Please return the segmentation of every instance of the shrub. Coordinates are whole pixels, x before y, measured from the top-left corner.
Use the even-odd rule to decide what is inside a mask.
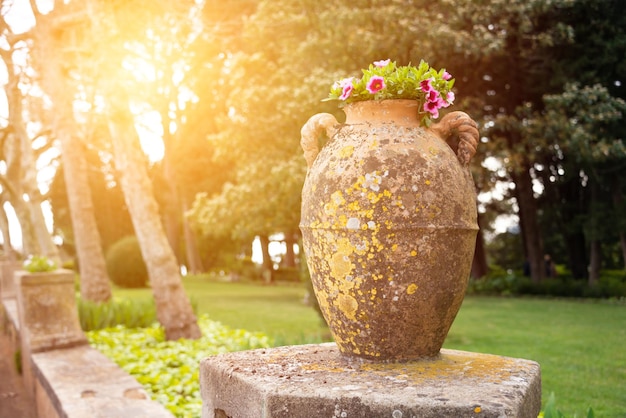
[[[279,282],[292,282],[299,283],[301,280],[300,269],[297,267],[281,267],[273,272],[274,281]]]
[[[133,288],[146,287],[148,280],[148,275],[146,265],[143,259],[137,238],[134,236],[128,236],[121,239],[112,245],[107,252],[106,259],[107,272],[111,280],[118,286],[128,288]]]
[[[46,272],[50,272],[55,270],[58,268],[56,263],[52,260],[45,256],[35,255],[31,255],[24,261],[23,265],[23,269],[31,273]]]
[[[533,282],[530,278],[522,276],[520,272],[508,271],[493,266],[489,275],[483,278],[475,280],[470,280],[466,294],[495,295],[501,296],[524,295],[558,297],[589,298],[612,298],[621,299],[626,298],[626,278],[623,273],[615,272],[602,273],[602,277],[594,285],[589,285],[586,280],[578,280],[566,275],[551,278],[538,282]]]
[[[78,298],[77,303],[79,316],[81,327],[84,331],[90,331],[113,327],[120,325],[129,328],[141,328],[151,326],[156,320],[156,311],[153,299],[125,299],[114,297],[109,302],[103,303],[96,303]]]

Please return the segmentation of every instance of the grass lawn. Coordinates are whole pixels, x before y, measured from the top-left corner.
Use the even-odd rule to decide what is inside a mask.
[[[467,297],[445,343],[445,347],[470,351],[489,353],[534,360],[540,363],[542,372],[543,401],[554,391],[557,407],[568,417],[583,417],[588,407],[592,407],[596,417],[626,418],[626,323],[626,306],[602,303],[542,299]]]
[[[557,407],[568,417],[582,417],[589,406],[593,407],[596,417],[626,418],[626,306],[603,303],[536,299],[467,297],[445,343],[446,348],[488,353],[535,360],[541,364],[544,402],[554,391]],[[225,283],[205,280],[201,277],[187,277],[184,284],[199,313],[208,313],[211,318],[231,327],[263,332],[274,339],[276,345],[309,343],[329,340],[328,332],[313,309],[302,303],[305,293],[304,287],[295,285],[267,286],[247,283]],[[115,290],[117,296],[150,297],[149,290]]]

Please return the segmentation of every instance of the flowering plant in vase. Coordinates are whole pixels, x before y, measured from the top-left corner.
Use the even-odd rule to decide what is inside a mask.
[[[455,81],[449,73],[444,69],[437,71],[422,60],[418,66],[400,66],[388,59],[371,63],[368,69],[361,70],[363,74],[360,78],[352,77],[344,78],[335,82],[330,89],[329,97],[324,100],[338,100],[341,108],[346,104],[360,101],[375,100],[403,99],[416,100],[418,104],[418,116],[423,126],[430,126],[432,120],[439,118],[439,109],[448,107],[454,102],[455,96],[452,90]]]

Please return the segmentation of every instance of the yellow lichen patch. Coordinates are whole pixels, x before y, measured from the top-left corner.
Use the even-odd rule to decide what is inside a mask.
[[[391,248],[392,251],[396,251],[398,247],[398,244],[393,244]]]
[[[350,273],[354,267],[349,258],[346,254],[337,253],[332,256],[330,264],[331,270],[331,274],[334,278],[338,279],[342,279]]]
[[[343,206],[346,202],[341,191],[335,191],[330,197],[330,201],[325,203],[323,206],[324,212],[326,215],[331,216],[335,214],[339,206]]]
[[[360,205],[359,201],[354,201],[352,202],[351,202],[347,205],[347,209],[350,211],[359,211],[360,209]]]
[[[344,294],[340,294],[337,298],[337,307],[349,320],[356,321],[356,310],[358,309],[359,305],[356,299],[349,295]]]
[[[374,140],[370,142],[369,149],[372,150],[377,149],[379,145],[379,141],[378,140]]]
[[[474,409],[474,412],[477,414],[481,412],[482,410],[480,406],[476,406]]]
[[[351,156],[353,154],[354,150],[354,146],[350,145],[349,145],[342,148],[339,153],[340,158],[347,158]]]
[[[492,355],[457,352],[450,353],[442,353],[437,359],[417,361],[409,363],[383,364],[370,363],[362,365],[361,369],[385,376],[392,374],[405,374],[409,376],[409,382],[416,385],[420,384],[426,380],[434,380],[449,379],[454,380],[472,378],[499,383],[509,379],[516,372],[520,370],[514,359]]]
[[[411,256],[417,256],[417,252],[416,250],[412,250],[410,253]]]
[[[406,290],[407,294],[411,295],[415,293],[418,288],[419,287],[415,284],[413,283],[409,285]]]
[[[375,289],[376,288],[372,289],[370,293],[371,293],[370,300],[372,300],[372,301],[376,299],[377,294],[377,290]]]
[[[429,180],[425,180],[425,182],[424,182],[426,185],[430,185],[431,183],[431,181]]]

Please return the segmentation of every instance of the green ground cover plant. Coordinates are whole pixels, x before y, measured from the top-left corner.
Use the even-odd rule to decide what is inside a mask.
[[[596,417],[626,418],[626,392],[622,389],[626,378],[626,351],[622,348],[626,340],[626,305],[608,301],[598,302],[546,299],[481,297],[469,296],[465,301],[443,347],[447,348],[488,353],[534,360],[541,364],[544,402],[554,393],[557,408],[566,418],[587,416],[588,407],[592,407]],[[244,282],[228,283],[211,280],[204,276],[186,277],[184,281],[188,294],[193,295],[198,312],[233,329],[243,329],[262,332],[268,336],[270,345],[314,343],[330,340],[328,332],[313,309],[303,303],[306,290],[305,285],[269,286]],[[149,297],[150,289],[116,289],[115,295],[127,297]]]
[[[137,328],[131,329],[120,326],[86,333],[90,344],[110,358],[138,380],[154,400],[158,401],[179,418],[195,418],[201,416],[201,401],[199,383],[199,363],[201,359],[215,354],[258,348],[269,347],[269,339],[265,335],[227,327],[203,315],[199,319],[199,325],[202,331],[203,337],[197,340],[165,341],[163,328],[155,324],[147,328]]]

